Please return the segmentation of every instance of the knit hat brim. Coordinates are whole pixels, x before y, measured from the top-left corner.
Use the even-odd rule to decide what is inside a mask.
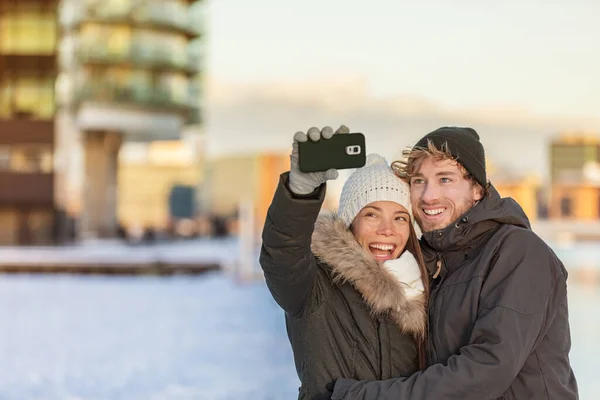
[[[474,129],[466,127],[442,127],[426,135],[418,141],[415,147],[427,150],[429,141],[439,150],[446,148],[455,160],[459,162],[476,181],[484,188],[487,186],[487,180],[485,154],[484,148],[480,141],[478,133]]]

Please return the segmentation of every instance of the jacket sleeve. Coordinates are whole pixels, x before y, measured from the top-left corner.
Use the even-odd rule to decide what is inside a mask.
[[[275,300],[285,312],[293,316],[297,316],[305,312],[318,301],[322,292],[318,278],[319,272],[316,258],[311,251],[311,239],[315,223],[325,196],[325,184],[318,188],[314,194],[303,196],[294,196],[287,187],[288,173],[284,173],[280,176],[280,181],[271,204],[268,210],[262,234],[262,246],[260,256],[260,264],[264,272],[266,283]]]
[[[458,354],[449,358],[446,364],[435,364],[409,377],[378,381],[359,381],[344,379],[337,379],[332,400],[345,399],[436,399],[478,400],[500,398],[507,391],[554,316],[550,305],[566,301],[566,277],[561,263],[540,239],[531,232],[522,230],[511,234],[500,248],[482,289],[479,310],[468,344],[461,348]]]

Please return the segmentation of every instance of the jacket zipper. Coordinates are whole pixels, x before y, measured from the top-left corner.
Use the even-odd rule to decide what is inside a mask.
[[[383,348],[382,341],[382,330],[381,326],[382,326],[381,322],[379,318],[377,318],[376,320],[377,338],[378,336],[379,353],[378,355],[379,363],[378,379],[383,381],[383,353],[382,346]]]
[[[434,282],[430,295],[429,306],[429,315],[436,315],[433,311],[434,305],[434,301],[438,293],[439,288],[441,284],[442,279],[441,274],[441,270],[443,263],[443,259],[440,253],[436,252],[436,271],[432,277]],[[429,339],[430,345],[428,350],[429,358],[428,363],[431,363],[437,360],[437,352],[433,336],[429,334]],[[430,330],[432,325],[430,324]]]

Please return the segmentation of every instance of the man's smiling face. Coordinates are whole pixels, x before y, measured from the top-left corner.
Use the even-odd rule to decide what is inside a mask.
[[[456,220],[482,198],[481,188],[473,183],[471,179],[465,176],[464,170],[454,159],[440,159],[430,156],[423,160],[417,172],[410,180],[411,202],[415,218],[424,233],[445,228]]]

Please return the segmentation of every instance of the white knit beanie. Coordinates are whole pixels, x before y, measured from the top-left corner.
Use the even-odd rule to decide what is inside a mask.
[[[368,154],[365,166],[358,169],[346,180],[341,193],[338,212],[338,215],[348,227],[362,208],[371,203],[379,201],[391,201],[402,205],[408,212],[415,228],[418,237],[420,237],[420,230],[414,221],[410,199],[410,190],[408,184],[396,176],[384,157],[377,154]]]

